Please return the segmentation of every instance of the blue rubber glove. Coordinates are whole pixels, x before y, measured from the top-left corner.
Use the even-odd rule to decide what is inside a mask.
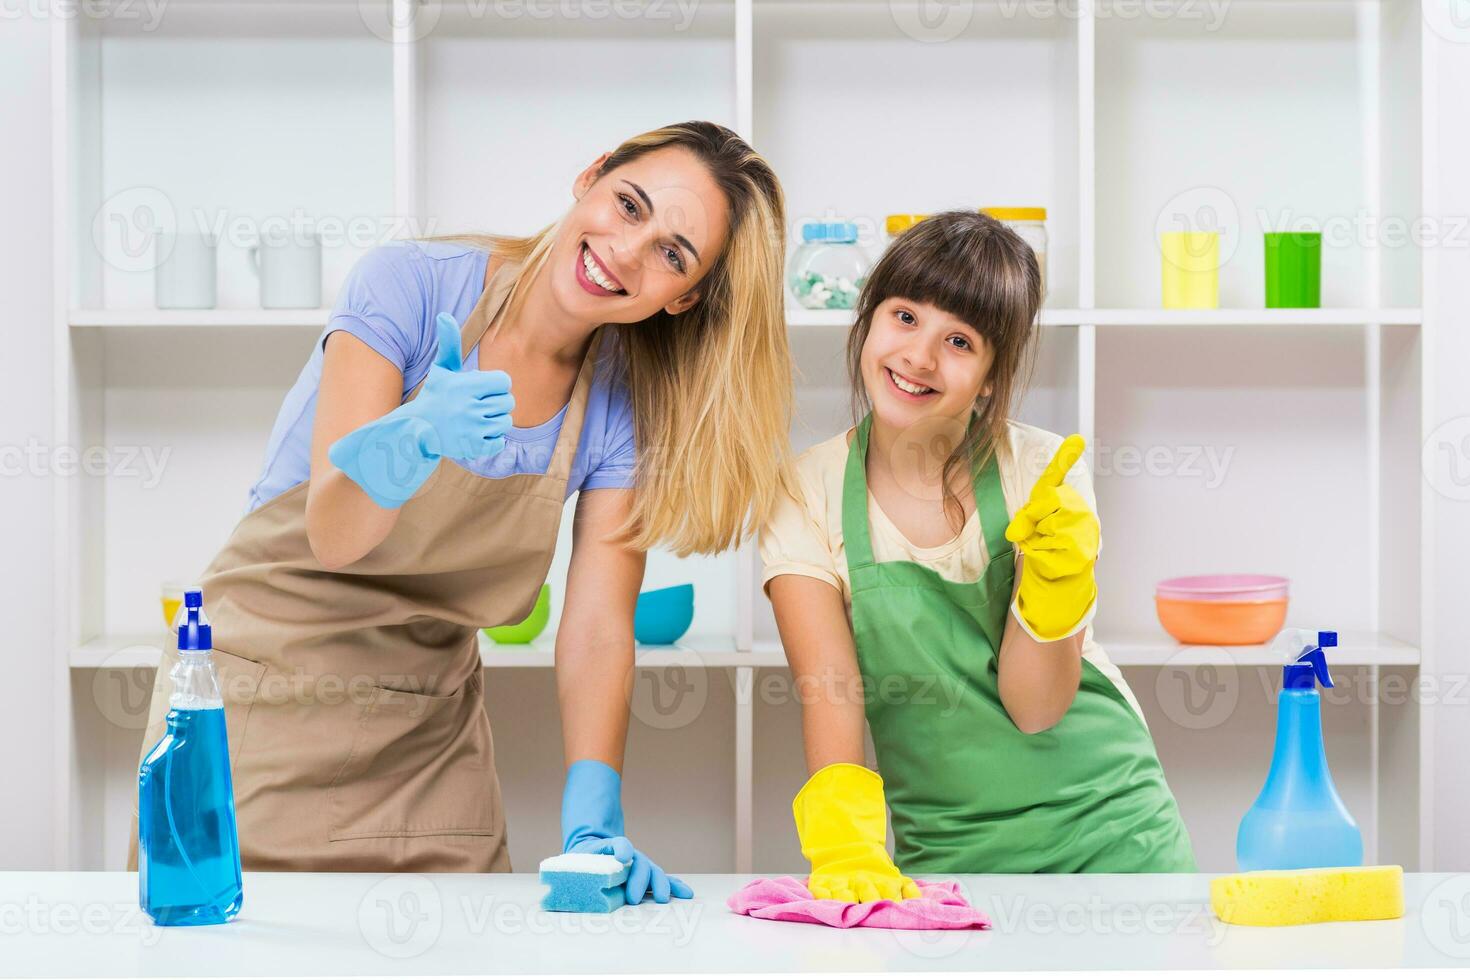
[[[416,398],[337,440],[329,449],[329,460],[362,488],[378,506],[393,510],[409,500],[436,468],[441,457],[468,459],[494,455],[502,449],[514,406],[510,377],[503,371],[461,371],[461,339],[459,326],[451,315],[441,312],[436,319],[436,354],[427,377]]]
[[[656,903],[665,904],[672,898],[688,899],[693,897],[692,889],[680,879],[668,875],[642,852],[636,849],[624,834],[624,824],[620,796],[621,779],[618,772],[600,761],[580,760],[569,766],[563,795],[561,821],[565,853],[594,853],[611,854],[625,864],[632,863],[625,887],[626,903],[637,905],[650,893]]]

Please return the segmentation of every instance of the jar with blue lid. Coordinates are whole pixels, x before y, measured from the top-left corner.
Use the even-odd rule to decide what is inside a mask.
[[[870,267],[868,256],[857,243],[858,231],[856,224],[848,222],[812,222],[801,226],[802,244],[792,253],[788,266],[788,285],[798,304],[809,309],[851,309],[855,307],[859,293]]]

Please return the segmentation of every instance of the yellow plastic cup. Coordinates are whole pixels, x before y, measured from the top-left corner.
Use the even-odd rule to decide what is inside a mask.
[[[1219,232],[1184,231],[1161,233],[1160,248],[1162,259],[1162,302],[1165,309],[1218,309],[1219,265]]]
[[[165,625],[171,628],[176,618],[183,601],[185,588],[184,584],[177,582],[167,581],[160,584],[160,598]]]

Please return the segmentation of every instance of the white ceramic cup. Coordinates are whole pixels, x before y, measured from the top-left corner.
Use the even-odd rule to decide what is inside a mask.
[[[155,235],[155,247],[163,253],[163,259],[155,266],[155,305],[160,309],[210,309],[216,306],[216,240],[209,232],[179,232],[166,236],[159,231]]]
[[[309,231],[287,236],[267,236],[250,248],[251,263],[260,280],[260,306],[267,309],[281,309],[320,308],[322,299],[322,251],[320,241]]]

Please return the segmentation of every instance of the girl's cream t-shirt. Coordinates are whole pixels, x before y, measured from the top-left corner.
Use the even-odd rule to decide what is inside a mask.
[[[764,567],[763,584],[780,575],[795,574],[819,579],[839,590],[850,615],[851,594],[842,529],[843,484],[851,429],[808,449],[796,460],[795,479],[799,499],[783,492],[759,538]],[[947,580],[972,583],[980,578],[988,560],[977,514],[972,513],[960,533],[950,541],[935,547],[920,547],[910,542],[885,514],[870,491],[868,501],[871,542],[876,561],[908,561],[927,567]],[[1035,483],[1062,443],[1062,435],[1011,420],[996,454],[1007,512],[1011,516],[1025,503]],[[1116,687],[1142,719],[1142,710],[1122,675],[1094,638],[1091,622],[1084,628],[1082,656]],[[1096,513],[1096,500],[1085,460],[1079,460],[1065,479]]]

